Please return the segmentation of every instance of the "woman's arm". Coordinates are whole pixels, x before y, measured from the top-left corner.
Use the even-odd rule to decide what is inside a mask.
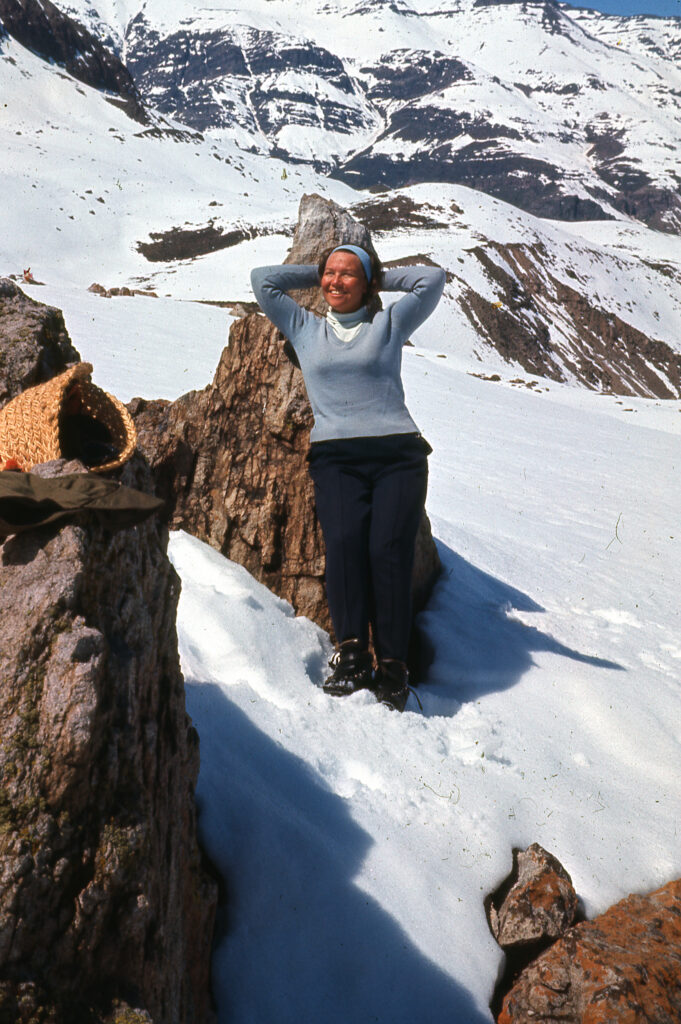
[[[411,266],[385,270],[381,291],[402,291],[408,293],[390,307],[389,311],[393,323],[406,338],[428,318],[437,306],[443,291],[445,282],[445,273],[440,267]]]
[[[312,314],[303,308],[286,293],[290,290],[319,286],[318,268],[314,265],[280,265],[255,268],[251,274],[251,283],[257,301],[264,313],[287,338],[295,345],[295,336]]]

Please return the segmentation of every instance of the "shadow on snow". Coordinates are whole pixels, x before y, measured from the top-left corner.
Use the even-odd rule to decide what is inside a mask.
[[[383,1024],[488,1024],[492,1017],[477,1009],[468,991],[421,953],[394,919],[353,882],[372,843],[371,837],[352,820],[346,801],[327,789],[306,763],[282,748],[253,725],[217,684],[187,681],[187,706],[201,737],[201,772],[197,789],[203,845],[225,880],[228,894],[214,955],[214,990],[220,1006],[220,1024],[369,1024],[374,1021]],[[466,953],[453,945],[446,955],[454,967]]]
[[[464,702],[477,699],[488,693],[510,688],[533,664],[532,652],[539,651],[552,653],[598,668],[625,671],[619,664],[570,649],[549,635],[513,617],[512,612],[543,612],[543,608],[524,593],[477,568],[438,540],[437,545],[443,569],[426,608],[418,618],[422,666],[418,676],[424,685],[418,691],[425,716],[455,714]]]

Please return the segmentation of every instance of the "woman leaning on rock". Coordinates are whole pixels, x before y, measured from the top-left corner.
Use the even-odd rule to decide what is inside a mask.
[[[429,447],[406,408],[401,378],[402,345],[435,309],[444,288],[444,271],[429,267],[407,267],[383,271],[375,253],[353,244],[343,244],[324,253],[318,266],[281,265],[254,269],[250,278],[260,308],[290,341],[298,358],[315,419],[308,458],[326,550],[326,589],[333,626],[339,644],[324,691],[339,697],[369,687],[386,706],[403,711],[409,694],[406,660],[411,626],[411,580],[416,536],[426,497]],[[320,286],[329,309],[325,320],[302,308],[286,292]],[[406,293],[385,310],[377,300],[379,290]],[[375,675],[369,650],[370,622],[377,662]]]

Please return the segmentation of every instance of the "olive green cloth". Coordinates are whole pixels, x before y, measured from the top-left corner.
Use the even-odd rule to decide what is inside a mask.
[[[51,523],[73,519],[83,512],[93,513],[101,524],[111,530],[115,530],[135,525],[161,509],[164,504],[162,500],[137,490],[122,485],[118,482],[87,473],[68,475],[51,478],[43,478],[34,474],[7,470],[0,472],[0,537],[21,532]]]

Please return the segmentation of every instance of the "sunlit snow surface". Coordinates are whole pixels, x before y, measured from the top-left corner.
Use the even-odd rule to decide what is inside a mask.
[[[320,693],[329,647],[325,636],[247,575],[186,534],[174,535],[170,553],[183,581],[178,623],[190,712],[201,735],[200,817],[210,854],[229,879],[228,931],[216,953],[215,979],[224,1021],[483,1021],[500,959],[484,920],[483,899],[510,869],[512,848],[539,841],[565,864],[590,916],[631,891],[643,892],[679,875],[681,648],[679,641],[678,435],[638,424],[635,412],[613,418],[594,396],[574,395],[570,404],[477,380],[415,352],[405,360],[410,407],[433,445],[428,508],[445,570],[420,625],[434,647],[434,660],[421,687],[402,717],[376,705],[366,693],[340,701]]]
[[[433,649],[432,663],[403,716],[389,712],[364,694],[338,701],[320,692],[330,650],[327,636],[211,549],[182,533],[171,536],[170,554],[183,580],[178,627],[189,709],[201,737],[202,764],[198,792],[204,843],[226,879],[228,897],[213,971],[221,1023],[483,1022],[501,958],[484,918],[483,899],[509,871],[512,848],[538,841],[561,859],[591,915],[631,891],[644,892],[680,874],[681,635],[678,609],[681,403],[618,399],[538,380],[534,392],[510,382],[519,372],[485,350],[457,309],[455,276],[439,309],[404,352],[404,379],[409,408],[433,447],[428,509],[445,571],[419,624]],[[302,191],[318,191],[345,203],[362,197],[305,169],[288,168],[209,142],[149,138],[106,101],[5,40],[0,43],[0,84],[11,99],[0,118],[12,145],[2,157],[6,191],[0,245],[0,275],[30,266],[45,285],[25,289],[64,310],[69,333],[100,384],[118,395],[172,398],[211,381],[231,320],[224,310],[190,300],[249,300],[248,270],[284,258],[290,239],[272,234],[195,261],[149,265],[135,248],[136,242],[173,225],[204,223],[211,200],[224,222],[274,224],[293,219]],[[678,347],[679,293],[673,282],[642,261],[678,263],[678,240],[628,222],[568,225],[544,222],[462,187],[405,189],[417,201],[461,208],[447,232],[394,232],[377,238],[384,259],[421,252],[495,299],[468,250],[484,240],[543,242],[557,263],[572,270],[586,296],[653,336]],[[143,283],[157,288],[161,298],[102,299],[86,291],[93,279],[105,285]],[[474,378],[470,372],[500,373],[499,383]],[[127,4],[110,0],[111,12],[126,12]]]

